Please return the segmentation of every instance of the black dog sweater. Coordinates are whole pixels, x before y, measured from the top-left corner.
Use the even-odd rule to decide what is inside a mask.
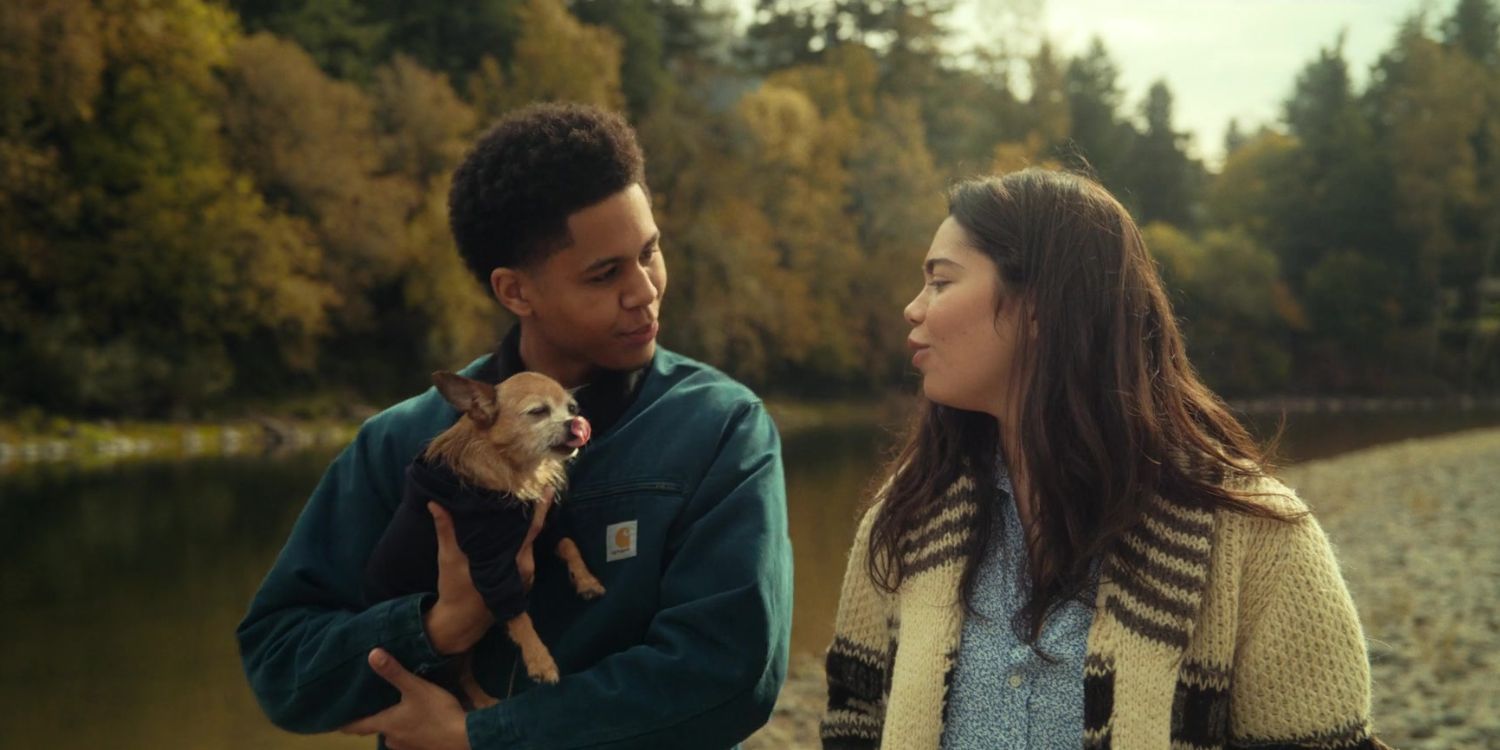
[[[458,545],[468,558],[473,583],[498,622],[504,622],[526,611],[527,598],[515,560],[529,530],[535,506],[511,495],[466,485],[449,467],[418,458],[409,467],[402,501],[367,563],[363,594],[368,605],[409,594],[436,591],[438,572],[436,530],[426,503],[436,501],[451,514]],[[534,553],[539,559],[551,553],[564,536],[559,509],[553,508],[534,543]]]

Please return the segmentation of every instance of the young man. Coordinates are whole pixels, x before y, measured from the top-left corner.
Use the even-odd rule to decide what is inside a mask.
[[[450,223],[464,261],[519,321],[495,354],[472,363],[463,374],[495,383],[522,369],[544,373],[573,389],[596,434],[570,468],[570,484],[560,503],[587,564],[608,590],[602,599],[588,603],[576,597],[558,560],[538,549],[530,614],[563,673],[558,685],[531,686],[516,649],[484,609],[446,516],[434,512],[440,549],[438,591],[366,606],[359,595],[366,561],[400,501],[404,471],[423,443],[456,421],[458,414],[432,389],[371,418],[323,476],[237,631],[245,669],[260,704],[277,725],[298,732],[381,733],[392,746],[423,750],[512,748],[722,748],[736,744],[766,722],[785,675],[791,608],[791,563],[778,435],[761,402],[750,391],[710,367],[656,347],[658,313],[667,278],[634,133],[620,117],[583,106],[543,105],[520,110],[483,136],[452,179]],[[450,695],[420,677],[452,655],[473,648],[475,677],[499,705],[465,713]]]

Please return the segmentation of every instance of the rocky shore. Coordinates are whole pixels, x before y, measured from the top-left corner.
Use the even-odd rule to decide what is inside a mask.
[[[82,468],[140,459],[170,459],[300,450],[343,445],[352,440],[359,422],[340,419],[289,419],[258,417],[215,423],[117,422],[75,422],[54,418],[41,425],[0,423],[0,473],[32,464],[62,462]]]
[[[1378,735],[1391,746],[1409,750],[1448,748],[1500,748],[1500,598],[1500,429],[1484,429],[1378,447],[1287,468],[1280,474],[1310,504],[1334,544],[1363,621],[1371,653],[1375,723]],[[751,750],[817,747],[817,720],[825,697],[821,667],[815,657],[798,658],[770,723],[746,743]]]

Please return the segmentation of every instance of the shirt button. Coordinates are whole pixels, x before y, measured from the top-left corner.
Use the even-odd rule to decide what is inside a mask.
[[[1009,679],[1009,683],[1010,687],[1014,688],[1018,688],[1022,683],[1022,677],[1019,675],[1012,675]]]

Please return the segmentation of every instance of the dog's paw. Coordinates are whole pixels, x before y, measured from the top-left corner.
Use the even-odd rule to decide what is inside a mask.
[[[541,684],[556,684],[560,678],[559,670],[554,660],[549,656],[544,658],[526,659],[527,675],[534,681]]]
[[[575,588],[579,596],[585,600],[593,600],[602,597],[605,593],[605,589],[600,581],[592,576],[575,580]]]

